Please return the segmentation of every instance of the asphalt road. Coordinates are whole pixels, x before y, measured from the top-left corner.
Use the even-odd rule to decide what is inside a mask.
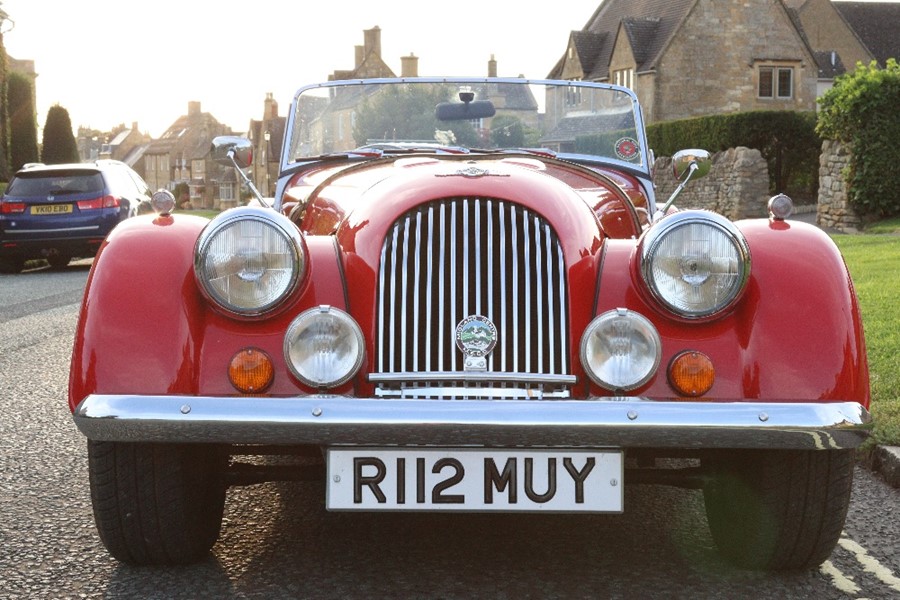
[[[568,516],[348,514],[323,511],[323,484],[270,484],[229,490],[222,536],[209,558],[197,565],[180,568],[137,568],[120,565],[106,554],[95,532],[88,493],[85,442],[74,426],[66,406],[68,364],[79,299],[88,273],[84,263],[61,272],[38,270],[13,276],[0,274],[0,598],[656,598],[900,598],[900,492],[862,467],[857,468],[853,502],[843,538],[829,561],[819,570],[790,574],[770,574],[733,570],[715,555],[698,492],[647,485],[625,490],[625,514],[595,517]]]

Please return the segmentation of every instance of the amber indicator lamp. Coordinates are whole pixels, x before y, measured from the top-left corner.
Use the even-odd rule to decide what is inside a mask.
[[[670,384],[679,395],[690,397],[698,397],[707,393],[711,388],[715,379],[715,371],[711,359],[700,351],[685,351],[675,356],[669,365],[668,376]]]
[[[228,373],[231,383],[239,392],[247,394],[260,393],[270,386],[274,377],[274,368],[270,357],[263,351],[257,348],[245,348],[234,355],[229,364]]]

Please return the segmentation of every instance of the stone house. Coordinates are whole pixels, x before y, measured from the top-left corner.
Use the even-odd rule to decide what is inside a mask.
[[[632,88],[642,101],[648,123],[712,114],[759,110],[815,110],[817,97],[848,67],[877,57],[851,24],[849,5],[864,15],[882,3],[834,2],[827,0],[748,0],[738,3],[715,0],[603,0],[582,30],[571,32],[565,52],[551,71],[548,78],[603,81]],[[900,20],[882,22],[879,32],[890,31],[885,40],[900,40]]]
[[[280,167],[281,154],[286,124],[286,117],[278,115],[278,104],[271,93],[267,93],[264,103],[262,120],[251,120],[247,135],[253,145],[253,163],[250,176],[258,190],[266,197],[273,197]]]
[[[210,151],[212,139],[220,135],[232,135],[231,129],[220,123],[209,113],[202,112],[200,102],[188,102],[188,114],[179,117],[158,139],[152,141],[143,149],[142,159],[134,166],[153,190],[166,189],[172,191],[180,184],[188,184],[189,198],[177,198],[178,203],[188,199],[194,208],[219,208],[221,204],[232,205],[238,200],[239,189],[235,185],[232,170],[221,166],[211,160]]]

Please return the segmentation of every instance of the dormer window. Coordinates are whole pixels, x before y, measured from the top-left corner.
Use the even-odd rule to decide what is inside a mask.
[[[763,65],[758,65],[758,98],[762,99],[791,100],[794,96],[794,68],[789,66]]]

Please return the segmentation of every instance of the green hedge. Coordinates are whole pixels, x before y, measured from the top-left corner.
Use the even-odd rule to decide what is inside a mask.
[[[875,220],[900,214],[900,187],[897,183],[896,172],[900,159],[900,66],[895,59],[889,59],[883,69],[873,62],[869,66],[858,64],[856,70],[836,79],[834,86],[820,98],[820,111],[817,131],[824,137],[841,141],[850,145],[851,160],[845,178],[849,185],[849,202],[864,220]]]
[[[670,156],[679,150],[690,148],[700,148],[715,152],[741,146],[758,149],[769,165],[770,191],[774,193],[784,192],[796,197],[795,201],[815,200],[817,195],[819,158],[822,142],[816,131],[816,114],[812,112],[782,111],[752,111],[656,123],[648,126],[647,131],[650,146],[658,156]]]

